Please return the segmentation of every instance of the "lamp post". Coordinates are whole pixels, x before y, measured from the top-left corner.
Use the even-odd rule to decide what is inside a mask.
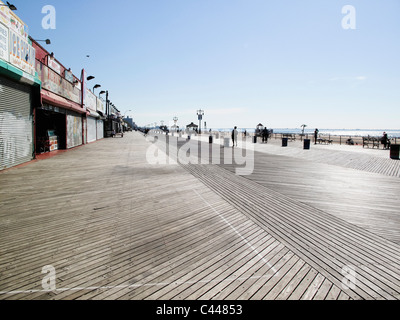
[[[173,119],[174,123],[175,132],[177,132],[177,125],[178,117],[174,117]]]
[[[300,126],[302,127],[301,141],[303,141],[304,132],[306,127],[308,126],[304,124]]]
[[[204,114],[204,110],[200,109],[196,111],[198,112],[197,113],[199,122],[199,134],[201,134],[201,122]]]

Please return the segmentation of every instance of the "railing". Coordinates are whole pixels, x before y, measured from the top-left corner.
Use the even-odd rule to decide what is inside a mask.
[[[318,134],[318,138],[328,140],[332,140],[333,144],[345,145],[349,139],[353,141],[354,145],[363,146],[363,136],[342,135]],[[307,139],[314,140],[314,134],[310,134],[306,133],[305,134],[291,133],[293,134],[287,133],[272,133],[269,137],[269,139],[281,140],[289,135],[293,136],[293,140],[300,141]],[[223,137],[230,137],[231,133],[227,131],[213,131],[210,133],[214,135],[217,133]],[[389,139],[392,144],[397,144],[397,138],[400,142],[400,137],[393,137]],[[247,133],[247,137],[253,137],[256,133]],[[239,132],[239,136],[244,133]],[[378,137],[379,139],[382,137]],[[209,132],[206,133],[209,134]]]

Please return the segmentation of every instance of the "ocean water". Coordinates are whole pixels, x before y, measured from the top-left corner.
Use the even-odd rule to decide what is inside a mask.
[[[317,128],[319,129],[319,134],[323,135],[342,136],[361,137],[365,136],[380,137],[383,135],[383,131],[387,133],[389,137],[393,138],[395,137],[400,138],[400,129],[321,129]],[[301,134],[303,129],[299,128],[272,128],[274,133],[284,133]],[[238,132],[244,132],[245,130],[249,133],[254,133],[255,128],[238,128]],[[307,134],[312,135],[315,129],[306,128],[303,133]],[[231,128],[222,128],[218,129],[212,129],[224,132],[228,132],[232,130]]]

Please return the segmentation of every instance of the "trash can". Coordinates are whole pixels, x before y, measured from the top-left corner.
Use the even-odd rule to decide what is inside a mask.
[[[257,136],[253,136],[253,143],[257,143]]]
[[[225,147],[229,148],[230,144],[230,138],[224,138],[224,147]]]
[[[282,138],[282,147],[287,147],[288,145],[288,138]]]
[[[304,150],[310,150],[311,140],[309,139],[304,139]]]
[[[392,159],[396,159],[396,160],[400,159],[400,145],[398,144],[392,144],[390,147],[390,158]]]
[[[209,143],[212,144],[213,142],[213,136],[209,136]]]

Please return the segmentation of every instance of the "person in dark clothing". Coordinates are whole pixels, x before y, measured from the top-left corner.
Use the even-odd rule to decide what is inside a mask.
[[[383,135],[382,139],[381,137],[381,142],[384,146],[385,150],[386,149],[390,148],[391,142],[390,144],[390,139],[389,141],[388,136],[386,132],[384,132]]]
[[[262,140],[263,144],[264,142],[268,143],[268,139],[269,133],[267,128],[265,127],[262,132]]]
[[[320,130],[316,129],[315,128],[314,135],[315,144],[317,144],[317,142],[319,131]]]
[[[235,126],[232,132],[232,135],[231,135],[233,143],[233,147],[234,147],[236,143],[236,147],[237,146],[237,142],[238,134],[237,127]]]

